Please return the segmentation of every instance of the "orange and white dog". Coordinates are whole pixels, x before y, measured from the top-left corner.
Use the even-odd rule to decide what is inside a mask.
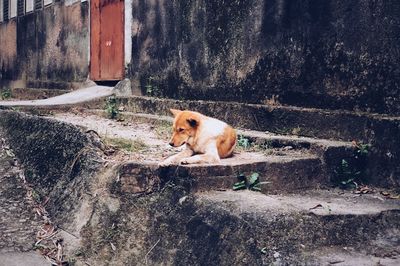
[[[178,147],[186,144],[186,148],[177,154],[170,157],[159,164],[163,166],[174,164],[219,163],[221,158],[226,158],[232,155],[234,149],[236,144],[237,136],[235,130],[230,126],[224,122],[217,119],[206,116],[197,112],[176,110],[177,109],[170,109],[175,118],[173,125],[173,134],[169,144],[174,147]]]

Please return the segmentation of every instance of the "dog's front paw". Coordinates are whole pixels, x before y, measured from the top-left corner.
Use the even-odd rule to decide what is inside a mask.
[[[173,163],[173,162],[169,160],[165,160],[163,161],[158,163],[158,166],[161,167],[167,167],[172,165]]]

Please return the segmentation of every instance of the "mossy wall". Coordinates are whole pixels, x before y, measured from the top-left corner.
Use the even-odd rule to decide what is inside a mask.
[[[212,0],[161,0],[155,1],[133,0],[132,46],[132,61],[128,74],[140,87],[143,94],[185,99],[204,99],[249,102],[254,103],[277,102],[299,106],[338,109],[358,110],[400,115],[400,2],[393,0],[354,0],[350,1],[332,0],[234,0],[230,1]]]
[[[71,87],[70,82],[82,82],[87,79],[89,68],[89,2],[79,2],[69,5],[59,1],[41,9],[13,18],[6,22],[0,23],[0,88],[25,87],[60,89],[67,89]]]

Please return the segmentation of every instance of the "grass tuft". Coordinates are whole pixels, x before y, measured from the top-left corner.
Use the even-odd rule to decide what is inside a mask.
[[[107,146],[110,146],[116,149],[123,150],[130,152],[137,152],[142,151],[148,148],[147,144],[142,140],[140,139],[131,140],[122,138],[105,138],[104,141]]]

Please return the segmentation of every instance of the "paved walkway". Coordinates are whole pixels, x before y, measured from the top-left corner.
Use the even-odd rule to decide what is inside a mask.
[[[7,101],[0,101],[0,106],[47,106],[66,105],[80,103],[100,98],[112,95],[114,87],[100,86],[93,86],[91,87],[85,88],[73,91],[69,93],[46,99],[34,100],[25,100],[17,101],[19,100]]]
[[[44,259],[41,255],[36,252],[32,251],[28,252],[8,252],[4,253],[0,252],[0,266],[49,266],[52,264],[51,263]]]

